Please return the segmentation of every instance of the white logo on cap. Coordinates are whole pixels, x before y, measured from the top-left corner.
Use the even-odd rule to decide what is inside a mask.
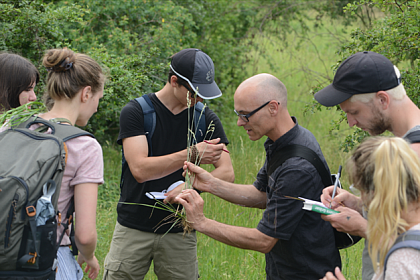
[[[214,74],[213,69],[210,69],[207,73],[206,78],[206,80],[210,82],[211,80],[212,82]]]

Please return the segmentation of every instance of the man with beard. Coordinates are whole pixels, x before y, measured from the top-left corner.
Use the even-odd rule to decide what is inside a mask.
[[[314,97],[321,104],[328,107],[338,105],[346,114],[349,126],[353,127],[355,125],[372,135],[379,135],[386,131],[390,131],[396,136],[410,140],[410,134],[420,129],[420,110],[408,97],[402,84],[399,70],[385,57],[379,53],[365,51],[354,54],[345,60],[338,68],[334,78],[333,83],[316,93]],[[333,215],[322,215],[323,219],[330,222],[337,230],[366,238],[367,221],[360,198],[342,189],[337,190],[337,194],[332,201],[333,185],[324,189],[320,200],[326,205],[331,204],[332,208],[341,212]],[[371,279],[374,273],[372,264],[365,245],[363,256],[362,280]],[[414,143],[410,146],[420,155],[420,143]],[[346,207],[338,206],[343,203]]]

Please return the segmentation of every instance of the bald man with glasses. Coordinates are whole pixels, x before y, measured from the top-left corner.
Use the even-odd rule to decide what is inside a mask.
[[[188,163],[183,168],[197,174],[193,185],[197,189],[214,194],[232,203],[244,206],[265,209],[261,220],[256,228],[246,228],[223,224],[205,217],[203,213],[203,200],[195,191],[185,190],[175,199],[185,207],[188,221],[194,229],[230,246],[257,251],[266,254],[266,279],[318,279],[323,277],[328,270],[341,265],[340,254],[335,245],[333,229],[330,225],[321,219],[320,214],[302,210],[303,202],[287,197],[303,197],[317,201],[324,187],[320,176],[315,167],[305,159],[298,157],[289,158],[269,176],[267,176],[267,165],[275,151],[292,144],[303,145],[315,151],[321,159],[326,168],[328,168],[318,143],[312,133],[298,124],[296,118],[290,116],[287,107],[287,90],[283,83],[274,76],[267,74],[259,74],[244,81],[237,89],[234,96],[234,110],[238,117],[237,125],[245,129],[251,141],[255,141],[265,136],[266,161],[260,170],[254,183],[249,185],[234,184],[217,179],[201,168]]]

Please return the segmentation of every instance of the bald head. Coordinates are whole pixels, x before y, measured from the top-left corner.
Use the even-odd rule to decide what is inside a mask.
[[[278,79],[272,75],[268,74],[258,74],[246,80],[240,84],[235,93],[234,100],[235,111],[238,116],[237,125],[243,127],[247,132],[250,139],[254,141],[259,139],[265,135],[273,140],[277,139],[296,125],[290,116],[287,107],[287,90],[283,83]]]
[[[284,108],[287,106],[287,90],[284,84],[278,79],[272,75],[264,73],[250,77],[240,84],[235,93],[235,95],[239,95],[248,99],[254,100],[260,103],[266,102],[270,100],[276,100],[280,102]]]

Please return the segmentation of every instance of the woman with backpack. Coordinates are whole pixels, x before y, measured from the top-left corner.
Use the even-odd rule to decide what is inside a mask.
[[[100,268],[94,253],[97,241],[96,222],[96,212],[98,185],[103,184],[103,159],[101,146],[94,138],[87,136],[81,136],[76,138],[66,141],[68,151],[67,160],[58,201],[58,208],[62,215],[63,222],[72,199],[74,196],[75,218],[75,240],[79,253],[77,263],[69,247],[71,243],[66,231],[58,252],[58,260],[57,279],[82,279],[84,273],[80,267],[86,261],[85,273],[89,271],[89,278],[96,279]],[[85,126],[90,118],[97,110],[99,100],[103,95],[105,77],[99,64],[90,57],[84,54],[77,53],[65,48],[48,50],[43,59],[43,64],[48,70],[46,85],[46,97],[54,101],[49,112],[39,115],[40,118],[69,125]],[[64,227],[58,227],[57,238],[61,236]]]
[[[10,53],[0,53],[0,113],[20,106],[33,101],[37,99],[34,90],[39,81],[39,73],[35,66],[27,59],[19,55]]]
[[[420,230],[420,161],[418,156],[404,139],[395,137],[373,137],[366,140],[356,149],[348,163],[350,178],[355,188],[360,190],[364,208],[368,213],[368,222],[367,237],[370,249],[369,253],[376,273],[372,279],[376,280],[383,279],[420,279],[420,251],[414,247],[402,248],[395,251],[387,258],[387,254],[393,246],[398,237],[403,235],[407,239],[408,235]],[[327,280],[336,279],[346,279],[337,267],[335,273],[336,277],[329,271],[323,279]],[[420,234],[416,240],[412,240],[412,244],[420,249]],[[340,206],[336,210],[340,211]]]

